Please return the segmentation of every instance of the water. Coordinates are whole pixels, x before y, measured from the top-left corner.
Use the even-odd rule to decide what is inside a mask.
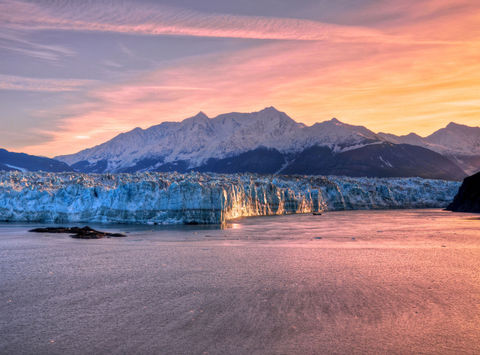
[[[128,238],[92,240],[78,240],[59,234],[36,234],[26,232],[38,224],[0,224],[0,354],[88,354],[92,353],[203,354],[297,354],[393,353],[471,354],[480,352],[480,215],[458,214],[436,210],[397,210],[332,212],[320,216],[304,215],[251,218],[231,222],[226,228],[191,226],[170,228],[155,226],[91,226],[102,230],[128,232]]]

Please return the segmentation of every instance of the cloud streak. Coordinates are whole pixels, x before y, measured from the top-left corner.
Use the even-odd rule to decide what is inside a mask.
[[[17,0],[6,0],[0,6],[0,23],[6,28],[26,30],[43,30],[47,29],[60,30],[112,32],[131,34],[154,35],[169,35],[234,38],[282,40],[349,42],[372,42],[411,43],[419,40],[388,35],[378,30],[357,26],[344,26],[302,19],[202,13],[173,7],[124,1],[97,1],[93,2],[57,1],[46,3],[29,3]]]
[[[224,112],[257,110],[272,104],[308,125],[334,116],[349,123],[365,125],[374,130],[405,134],[412,130],[425,135],[452,121],[477,126],[480,109],[476,104],[480,85],[479,43],[476,39],[480,34],[479,8],[462,1],[463,6],[454,6],[454,1],[430,0],[416,2],[405,0],[405,2],[385,1],[383,6],[369,8],[358,12],[357,23],[370,23],[371,28],[327,25],[312,21],[208,14],[147,5],[135,7],[130,3],[86,2],[53,1],[44,6],[9,0],[13,7],[24,6],[22,12],[0,22],[11,30],[42,29],[57,29],[79,31],[112,31],[131,34],[175,34],[279,39],[279,41],[263,41],[250,47],[178,59],[148,72],[135,72],[129,79],[87,87],[76,107],[65,107],[55,127],[41,133],[50,135],[52,141],[23,148],[30,153],[51,155],[72,152],[101,143],[121,132],[140,126],[144,128],[168,120],[183,119],[201,110],[212,116]],[[42,87],[40,82],[27,83],[18,86],[25,88],[38,86],[46,91],[69,86],[54,82]],[[121,45],[124,56],[140,55]],[[72,84],[70,91],[82,87]]]
[[[20,31],[10,30],[4,27],[0,21],[0,49],[12,51],[39,59],[50,61],[57,61],[62,57],[75,55],[75,52],[62,46],[39,44],[28,40],[26,31]]]
[[[30,91],[47,92],[60,92],[77,91],[83,89],[95,83],[95,81],[91,80],[69,79],[61,80],[63,79],[44,79],[0,74],[0,90]]]

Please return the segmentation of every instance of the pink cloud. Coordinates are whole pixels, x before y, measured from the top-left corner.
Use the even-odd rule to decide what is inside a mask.
[[[477,101],[476,93],[480,91],[480,63],[478,59],[480,45],[475,40],[479,30],[479,22],[471,24],[478,14],[469,7],[454,10],[450,16],[442,5],[446,1],[425,1],[426,8],[419,5],[409,13],[407,8],[372,9],[362,15],[374,17],[376,11],[390,11],[398,14],[399,19],[390,26],[384,23],[377,24],[386,33],[407,38],[421,37],[423,42],[409,42],[380,41],[348,43],[340,40],[326,41],[283,41],[263,44],[256,47],[232,52],[200,56],[176,62],[170,66],[140,75],[124,82],[92,89],[89,94],[91,101],[99,104],[86,104],[84,109],[66,117],[53,133],[53,141],[43,146],[25,147],[32,153],[50,154],[75,152],[82,148],[103,142],[120,132],[139,126],[144,127],[170,120],[180,120],[201,110],[212,116],[229,111],[254,111],[270,105],[276,106],[300,121],[309,124],[336,116],[349,123],[365,125],[374,130],[405,134],[413,130],[426,135],[451,121],[478,126],[480,107],[454,104]],[[89,136],[90,140],[71,141],[74,136]],[[292,33],[291,28],[281,27],[284,33]],[[212,28],[222,27],[216,23]]]
[[[87,2],[58,2],[39,4],[14,0],[7,0],[0,5],[0,22],[4,27],[12,29],[31,30],[45,29],[112,32],[151,35],[172,35],[237,38],[320,41],[341,42],[377,42],[410,43],[418,39],[389,35],[378,30],[359,26],[345,26],[302,19],[203,13],[195,11],[152,4],[148,5],[134,2],[111,2],[107,1]]]

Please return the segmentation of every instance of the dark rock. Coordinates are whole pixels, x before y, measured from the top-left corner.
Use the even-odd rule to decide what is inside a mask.
[[[476,174],[465,178],[458,192],[453,201],[447,208],[447,210],[458,212],[469,212],[480,213],[480,172]]]
[[[111,233],[98,231],[91,228],[87,226],[82,228],[78,227],[56,227],[38,228],[30,230],[30,232],[43,233],[63,233],[72,234],[70,235],[72,238],[85,239],[99,239],[105,237],[109,238],[112,237],[126,237],[126,235],[119,233]]]

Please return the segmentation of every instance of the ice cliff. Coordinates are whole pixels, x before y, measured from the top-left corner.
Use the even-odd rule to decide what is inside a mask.
[[[79,222],[179,224],[186,223],[214,224],[238,217],[298,213],[333,210],[375,209],[445,207],[457,193],[460,183],[456,182],[415,178],[399,179],[298,176],[263,176],[247,174],[227,175],[193,173],[189,174],[166,173],[110,174],[91,175],[76,173],[40,173],[0,172],[0,221],[29,221],[54,223]]]

